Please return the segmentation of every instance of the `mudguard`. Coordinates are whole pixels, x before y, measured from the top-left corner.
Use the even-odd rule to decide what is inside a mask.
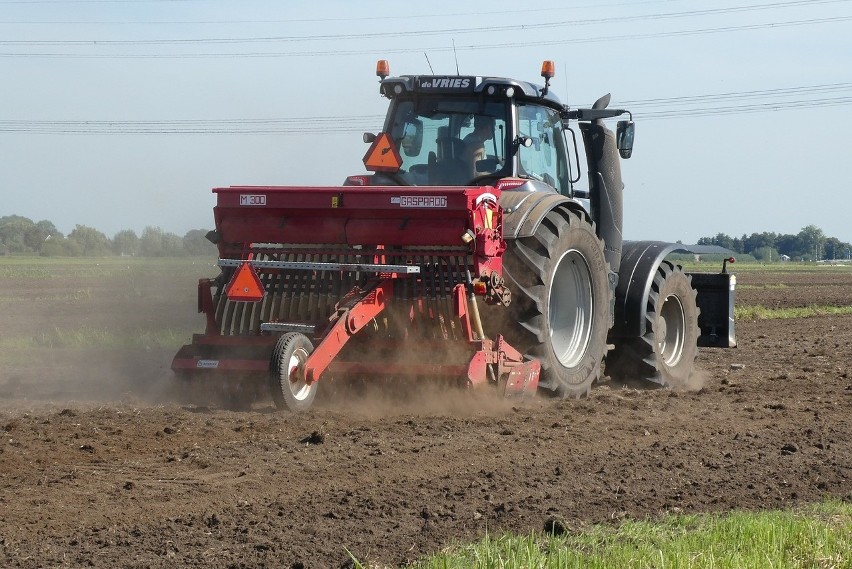
[[[532,236],[541,221],[547,213],[559,205],[571,202],[575,204],[578,209],[582,209],[582,205],[567,197],[558,193],[546,186],[546,190],[536,189],[533,183],[524,184],[521,188],[532,187],[532,190],[520,189],[503,191],[499,199],[499,204],[503,210],[503,231],[504,239],[513,239]]]
[[[609,336],[622,338],[643,336],[647,332],[645,318],[648,296],[656,269],[667,255],[678,248],[677,244],[655,241],[623,241],[622,257],[615,294],[615,322]]]
[[[615,322],[610,334],[610,338],[626,338],[643,336],[647,331],[646,310],[650,290],[657,268],[668,254],[678,251],[687,252],[681,245],[656,241],[624,241],[623,252],[615,298]],[[692,286],[697,292],[696,302],[701,312],[698,323],[701,333],[697,343],[701,346],[736,347],[734,311],[736,277],[727,273],[688,273],[692,278]]]

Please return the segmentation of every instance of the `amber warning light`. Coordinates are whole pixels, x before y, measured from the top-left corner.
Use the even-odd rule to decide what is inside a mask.
[[[541,72],[541,76],[544,78],[549,80],[555,76],[555,65],[554,61],[550,60],[546,60],[542,62]]]
[[[390,75],[389,64],[388,60],[378,60],[376,66],[376,75],[383,79]]]

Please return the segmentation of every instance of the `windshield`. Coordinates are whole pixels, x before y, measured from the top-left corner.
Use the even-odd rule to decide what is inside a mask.
[[[508,108],[504,102],[482,102],[476,99],[444,98],[424,98],[416,100],[401,101],[397,104],[387,129],[398,148],[403,161],[397,176],[402,182],[412,185],[469,185],[501,175],[506,165],[506,115]]]

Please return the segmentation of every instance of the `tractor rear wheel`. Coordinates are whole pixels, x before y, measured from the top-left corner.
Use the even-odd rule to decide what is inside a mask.
[[[691,287],[691,280],[680,267],[664,260],[657,269],[649,295],[645,318],[646,332],[643,336],[620,341],[607,358],[606,371],[613,379],[621,381],[639,379],[654,382],[670,388],[682,388],[687,386],[698,353],[697,342],[699,336],[698,317],[700,311],[696,303],[697,292]]]
[[[273,399],[278,409],[288,409],[294,412],[304,411],[310,408],[316,396],[318,386],[317,382],[307,383],[305,377],[304,368],[306,360],[314,348],[310,340],[303,333],[284,333],[278,340],[272,354],[270,369],[270,380]]]
[[[509,308],[511,325],[504,335],[521,352],[540,361],[542,368],[539,386],[542,390],[561,397],[580,397],[588,394],[592,384],[600,376],[600,365],[606,352],[612,291],[609,281],[609,267],[605,258],[603,244],[596,234],[592,223],[582,216],[558,207],[547,214],[533,236],[508,241],[504,261],[504,277],[512,292],[512,302]]]

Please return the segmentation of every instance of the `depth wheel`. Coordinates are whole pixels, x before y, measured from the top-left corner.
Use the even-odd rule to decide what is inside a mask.
[[[512,303],[509,308],[511,325],[506,334],[508,340],[521,352],[540,361],[542,367],[539,388],[562,397],[578,397],[587,395],[593,383],[600,376],[600,366],[607,349],[606,341],[613,290],[609,281],[609,267],[605,258],[603,243],[597,236],[591,222],[570,210],[558,208],[546,214],[533,236],[509,241],[504,258],[504,276],[512,292]]]
[[[270,380],[273,399],[278,409],[287,409],[294,412],[304,411],[310,408],[316,396],[318,386],[317,382],[307,383],[305,379],[304,368],[306,360],[314,348],[310,340],[301,333],[285,333],[279,339],[273,351],[270,369]]]
[[[664,260],[657,269],[649,296],[645,318],[646,332],[642,337],[627,339],[620,342],[608,357],[606,366],[607,372],[612,378],[621,381],[636,379],[649,381],[673,388],[682,388],[687,386],[698,352],[697,341],[699,336],[698,317],[700,311],[696,303],[697,292],[691,287],[691,279],[680,267]]]

